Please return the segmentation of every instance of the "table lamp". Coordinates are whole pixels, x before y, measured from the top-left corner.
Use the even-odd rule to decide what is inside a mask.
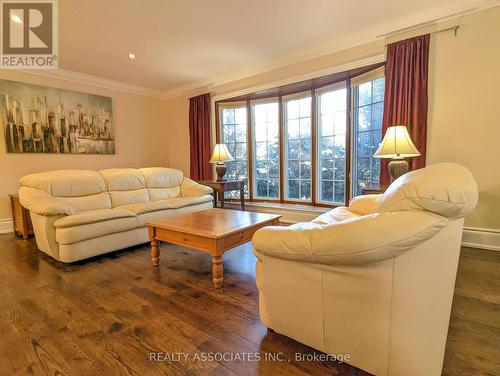
[[[225,162],[234,160],[227,148],[225,144],[216,144],[213,151],[210,161],[210,163],[216,163],[217,181],[225,181],[223,178],[226,172],[226,167],[224,163]]]
[[[405,158],[419,156],[420,153],[413,143],[405,125],[395,125],[388,128],[382,141],[374,155],[375,158],[392,158],[388,165],[389,172],[392,179],[394,180],[409,171],[409,165]]]

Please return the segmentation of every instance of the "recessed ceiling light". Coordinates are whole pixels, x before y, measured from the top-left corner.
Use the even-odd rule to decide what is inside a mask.
[[[131,53],[129,53],[129,58],[131,59],[135,59],[135,54]]]
[[[12,21],[18,23],[22,23],[22,21],[20,17],[16,15],[12,15],[11,18]]]

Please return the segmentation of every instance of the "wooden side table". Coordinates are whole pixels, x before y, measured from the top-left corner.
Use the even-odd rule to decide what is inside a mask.
[[[240,191],[240,196],[241,210],[245,210],[244,197],[245,196],[244,189],[244,180],[232,180],[234,181],[226,180],[222,181],[210,180],[202,180],[197,183],[211,187],[214,191],[214,207],[216,207],[217,200],[217,196],[219,197],[220,205],[223,209],[224,205],[224,192],[235,191],[237,190]]]
[[[383,194],[386,190],[389,187],[387,186],[382,186],[375,184],[371,185],[367,185],[361,188],[362,195],[375,194]]]
[[[29,211],[21,205],[18,194],[11,194],[10,197],[14,229],[14,233],[18,236],[22,235],[23,239],[26,240],[31,235],[33,235],[33,228],[31,220]]]

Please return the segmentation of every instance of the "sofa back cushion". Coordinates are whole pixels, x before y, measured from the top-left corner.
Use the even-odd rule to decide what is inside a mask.
[[[43,191],[55,197],[77,197],[100,193],[106,191],[106,185],[102,177],[97,171],[85,170],[57,170],[27,175],[20,179],[20,185],[35,188]]]
[[[136,169],[114,168],[110,169],[101,170],[100,173],[104,180],[111,199],[111,206],[115,207],[129,204],[146,202],[149,201],[149,194],[146,188],[144,177],[140,171]]]
[[[451,163],[438,163],[418,170],[412,171],[400,177],[394,181],[381,198],[375,212],[416,211],[428,211],[449,218],[456,218],[463,217],[475,207],[478,199],[478,191],[476,183],[470,171],[463,166]]]
[[[97,171],[83,170],[58,170],[26,175],[20,179],[20,186],[33,188],[47,193],[53,197],[57,197],[58,200],[68,206],[74,213],[97,209],[102,209],[111,208],[111,200],[106,188],[106,185],[102,177]]]
[[[146,168],[139,169],[144,178],[146,187],[147,187],[151,201],[156,201],[176,198],[181,197],[181,191],[180,187],[184,177],[182,171],[170,168],[154,167]]]

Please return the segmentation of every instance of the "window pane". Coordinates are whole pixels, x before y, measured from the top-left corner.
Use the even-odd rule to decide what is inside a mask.
[[[275,199],[279,198],[279,126],[278,122],[279,108],[277,100],[276,102],[262,103],[252,104],[252,125],[255,138],[254,142],[255,188],[255,198],[264,199],[268,198]]]
[[[300,189],[300,198],[304,200],[310,200],[311,197],[310,192],[310,181],[308,180],[301,180]]]
[[[221,107],[221,140],[227,147],[235,161],[226,162],[226,166],[227,170],[225,178],[229,180],[245,180],[245,193],[248,197],[248,183],[247,150],[247,110],[245,104],[241,107],[233,108],[225,108]],[[226,197],[239,196],[239,192],[225,192]]]
[[[235,118],[234,109],[222,109],[222,114],[223,124],[231,124],[231,125],[235,124]]]
[[[320,196],[320,200],[324,202],[333,202],[333,181],[323,181],[323,179],[320,183],[320,192],[321,192]]]
[[[300,164],[300,178],[303,179],[310,180],[311,176],[311,162],[309,161],[301,161]]]
[[[323,180],[333,180],[334,175],[334,160],[332,159],[321,159],[321,172],[320,179]]]
[[[303,98],[286,100],[284,102],[284,118],[286,142],[285,165],[285,173],[287,174],[285,180],[285,199],[302,200],[310,201],[311,197],[310,192],[311,178],[311,97],[308,96]]]
[[[371,104],[371,86],[372,88],[371,82],[367,82],[358,86],[359,95],[358,93],[359,101],[359,106],[362,106]]]
[[[299,181],[297,180],[290,180],[288,181],[289,197],[291,199],[298,199],[300,198],[299,193]]]
[[[361,194],[361,187],[372,184],[378,184],[380,172],[380,160],[372,157],[382,138],[382,125],[383,111],[384,89],[384,77],[365,83],[353,88],[354,108],[353,107],[354,119],[354,127],[353,174],[352,195],[356,196]]]
[[[289,121],[287,125],[287,131],[288,139],[299,139],[299,121],[298,119],[289,120]]]
[[[383,102],[384,98],[385,80],[384,76],[380,78],[373,81],[372,82],[372,97],[373,103],[379,102]]]
[[[289,161],[288,166],[288,175],[289,179],[298,179],[299,177],[299,165],[300,167],[299,161]]]
[[[344,204],[345,200],[344,188],[345,182],[345,164],[347,121],[346,103],[347,99],[347,92],[345,88],[337,88],[321,94],[317,98],[319,112],[318,121],[318,162],[319,170],[317,174],[318,178],[318,197],[320,202]],[[342,185],[342,189],[336,189]]]

